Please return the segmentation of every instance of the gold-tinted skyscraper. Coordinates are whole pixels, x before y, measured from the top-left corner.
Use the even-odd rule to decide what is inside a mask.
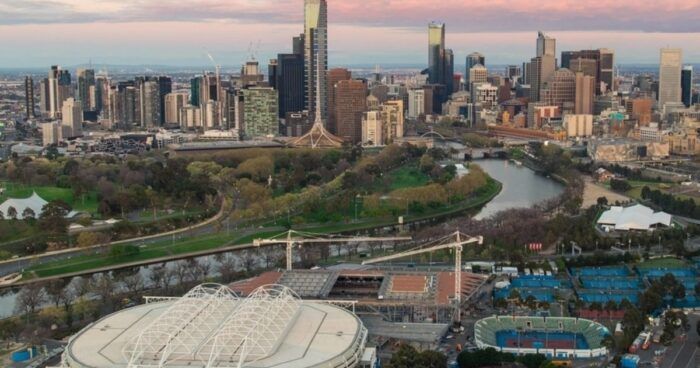
[[[663,109],[666,104],[671,103],[680,103],[682,99],[681,77],[682,73],[682,49],[663,48],[660,53],[659,85],[658,102],[659,109]]]
[[[304,7],[305,25],[304,48],[304,57],[306,77],[306,94],[307,108],[310,113],[317,111],[316,103],[320,104],[319,109],[323,122],[327,121],[328,112],[327,101],[327,89],[326,74],[328,67],[328,51],[327,10],[327,4],[326,0],[304,0]]]

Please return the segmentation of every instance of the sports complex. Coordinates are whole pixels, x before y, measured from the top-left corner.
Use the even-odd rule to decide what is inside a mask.
[[[71,338],[63,354],[62,367],[79,368],[148,368],[162,367],[183,368],[187,367],[214,368],[260,368],[275,367],[298,368],[349,368],[360,367],[366,353],[367,330],[357,316],[345,309],[325,302],[302,301],[291,289],[277,285],[261,286],[245,298],[241,298],[225,285],[210,284],[196,287],[180,298],[160,298],[146,304],[112,314],[90,325]]]
[[[551,358],[567,359],[572,358],[593,358],[606,355],[608,351],[602,344],[603,339],[610,334],[607,328],[600,324],[586,319],[562,317],[532,317],[494,316],[477,321],[475,325],[475,343],[480,348],[493,348],[503,352],[518,354],[539,353]]]

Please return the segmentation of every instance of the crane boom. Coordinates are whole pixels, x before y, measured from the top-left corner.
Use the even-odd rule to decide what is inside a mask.
[[[453,234],[455,241],[424,248],[414,249],[391,255],[368,260],[362,262],[363,265],[374,264],[415,255],[447,249],[455,249],[455,267],[454,271],[455,275],[454,289],[455,307],[455,322],[461,323],[461,315],[460,311],[461,303],[461,287],[462,283],[461,272],[461,263],[463,246],[474,243],[483,244],[483,236],[471,237],[465,235],[458,231]]]
[[[287,232],[279,235],[285,235],[285,237],[265,239],[255,239],[253,243],[256,247],[267,245],[282,244],[286,245],[286,270],[292,270],[292,250],[294,245],[310,244],[331,243],[340,242],[344,243],[357,242],[375,242],[398,241],[408,241],[413,239],[410,237],[356,237],[334,238],[310,237],[312,236],[318,236],[314,234],[306,234],[290,230]]]

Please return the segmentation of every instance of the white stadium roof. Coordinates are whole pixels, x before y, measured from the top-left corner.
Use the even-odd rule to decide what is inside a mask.
[[[654,212],[651,208],[638,204],[630,207],[612,207],[607,211],[603,213],[597,222],[599,225],[611,227],[618,231],[640,230],[645,231],[652,229],[660,225],[667,227],[671,226],[672,220],[672,216],[664,212]]]
[[[260,287],[247,298],[239,298],[226,286],[211,284],[196,287],[181,298],[143,305],[115,313],[102,319],[81,331],[70,340],[63,357],[63,366],[85,368],[149,368],[162,367],[183,368],[187,367],[216,368],[267,368],[355,367],[361,358],[367,338],[367,331],[360,320],[351,312],[327,303],[302,301],[288,288],[276,285]]]

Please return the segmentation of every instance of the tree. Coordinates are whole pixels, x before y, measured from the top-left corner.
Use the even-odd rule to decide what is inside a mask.
[[[77,246],[80,248],[86,248],[97,244],[99,240],[98,234],[93,232],[82,232],[78,235],[77,240]]]
[[[608,200],[605,196],[597,198],[597,202],[598,206],[607,206],[608,204]]]
[[[55,200],[47,203],[42,209],[39,225],[45,231],[51,234],[66,234],[68,223],[66,217],[71,210],[71,208],[68,204],[61,200]]]
[[[35,213],[31,208],[27,207],[27,209],[26,207],[22,213],[22,215],[23,219],[27,220],[30,219],[34,219],[36,215],[35,214]]]
[[[10,206],[7,210],[7,216],[9,219],[16,220],[18,215],[17,210],[12,206]]]
[[[386,366],[388,368],[443,368],[447,366],[447,357],[443,354],[439,352],[427,350],[419,353],[416,349],[409,345],[404,344],[399,347],[398,351],[393,354],[391,359]]]
[[[37,308],[46,300],[46,296],[43,285],[39,283],[31,283],[21,289],[16,298],[15,308],[18,313],[24,314],[27,318],[35,313]]]

